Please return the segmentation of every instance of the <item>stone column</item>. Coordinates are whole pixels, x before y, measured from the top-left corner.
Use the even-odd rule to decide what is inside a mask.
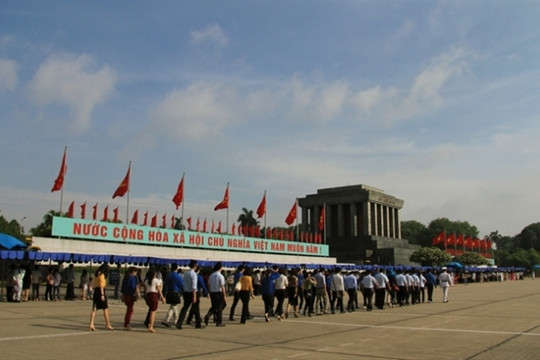
[[[395,217],[396,235],[395,237],[399,239],[401,239],[401,226],[399,216],[399,209],[396,208],[395,211]]]
[[[356,212],[356,205],[355,203],[351,203],[350,205],[349,203],[350,211],[350,218],[351,228],[350,233],[351,231],[351,236],[355,237],[358,236],[358,223],[357,218],[358,216]]]
[[[325,220],[326,234],[327,238],[330,238],[334,236],[333,232],[332,221],[332,215],[333,217],[332,210],[332,206],[329,206],[327,203],[325,210]]]
[[[314,207],[313,217],[311,225],[311,230],[312,232],[317,233],[319,230],[318,226],[320,217],[320,209],[317,205],[316,207]]]
[[[344,227],[343,210],[343,206],[342,204],[338,204],[337,207],[337,219],[338,233],[338,237],[343,237],[344,235]]]
[[[364,228],[362,232],[362,235],[371,235],[372,226],[371,225],[371,208],[370,203],[371,202],[367,201],[363,203],[362,204],[364,211],[363,210],[364,221]]]
[[[303,231],[307,231],[308,225],[308,213],[309,209],[307,208],[302,208],[302,224],[301,228]]]

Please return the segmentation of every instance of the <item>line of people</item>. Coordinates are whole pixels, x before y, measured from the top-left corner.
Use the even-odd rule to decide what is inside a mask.
[[[254,288],[253,269],[240,265],[232,276],[233,288],[232,303],[229,310],[229,321],[235,321],[235,314],[238,304],[242,302],[240,323],[245,324],[252,317],[248,305],[255,295],[260,295],[264,305],[264,317],[266,322],[270,322],[273,317],[280,321],[288,318],[290,314],[295,317],[352,312],[362,309],[370,311],[375,308],[381,309],[433,301],[433,288],[439,284],[443,290],[443,302],[448,302],[448,287],[453,285],[452,277],[444,267],[439,275],[431,271],[425,273],[421,270],[388,272],[382,267],[373,271],[342,271],[339,267],[332,270],[318,269],[310,271],[296,268],[286,269],[275,266],[262,272],[259,286]],[[172,264],[170,271],[166,275],[152,268],[147,272],[144,281],[140,277],[140,271],[134,267],[130,267],[123,279],[121,288],[122,300],[126,306],[126,313],[124,319],[124,329],[129,331],[135,301],[144,297],[148,310],[144,323],[150,332],[155,332],[155,317],[159,302],[166,303],[169,307],[161,323],[164,327],[182,329],[186,325],[193,325],[197,330],[208,326],[211,319],[217,327],[223,327],[223,313],[227,305],[228,289],[221,261],[215,264],[210,275],[204,278],[196,261],[192,260],[189,264],[189,270],[183,273],[177,264]],[[94,322],[96,310],[103,309],[107,329],[111,329],[107,308],[107,300],[105,290],[108,265],[102,264],[95,274],[93,303],[90,326],[90,330],[95,330]],[[207,313],[201,317],[199,304],[202,297],[209,297],[211,305]],[[363,306],[359,306],[358,292],[363,295]]]

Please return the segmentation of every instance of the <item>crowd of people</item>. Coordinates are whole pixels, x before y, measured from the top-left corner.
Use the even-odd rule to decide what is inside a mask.
[[[343,270],[338,267],[331,269],[320,268],[312,270],[274,266],[266,269],[255,269],[241,264],[233,271],[225,271],[221,262],[216,262],[213,267],[202,272],[196,261],[191,260],[187,271],[183,271],[175,262],[168,267],[150,267],[143,278],[141,269],[133,266],[127,268],[123,277],[118,283],[122,301],[126,307],[123,326],[124,330],[130,330],[135,301],[145,301],[148,308],[144,323],[149,332],[155,332],[156,322],[167,328],[183,329],[187,325],[192,325],[197,329],[202,329],[209,325],[210,321],[218,327],[226,326],[224,318],[236,322],[235,316],[240,314],[240,324],[246,324],[253,316],[250,311],[250,301],[260,296],[264,309],[263,316],[266,323],[273,320],[282,321],[290,317],[310,316],[361,311],[368,311],[433,302],[434,288],[441,287],[442,299],[443,304],[449,301],[449,289],[459,278],[444,267],[438,271],[430,269],[414,268],[407,270],[387,270],[383,267],[374,267],[370,270]],[[32,271],[22,266],[11,265],[7,276],[12,280],[6,284],[8,301],[40,300],[40,286],[43,281],[46,285],[44,299],[50,301],[60,301],[60,283],[66,283],[65,300],[75,300],[75,273],[72,263],[60,271],[58,266],[50,266],[44,279],[37,265]],[[107,284],[110,272],[109,264],[103,263],[92,275],[85,269],[79,274],[80,299],[92,299],[89,329],[94,332],[97,310],[103,310],[106,329],[113,330],[108,311]],[[201,297],[209,297],[211,305],[206,315],[200,312]],[[169,306],[162,321],[155,319],[160,302]]]
[[[307,270],[296,268],[281,268],[276,266],[262,270],[241,265],[233,272],[225,272],[221,262],[217,262],[209,273],[201,274],[201,270],[196,261],[192,260],[186,273],[174,263],[168,268],[157,269],[149,268],[143,281],[138,268],[129,267],[123,279],[121,287],[122,301],[126,304],[123,330],[130,330],[134,302],[143,298],[149,308],[144,323],[149,332],[155,332],[156,312],[160,301],[169,306],[161,323],[164,327],[182,329],[187,325],[192,325],[197,329],[204,329],[211,321],[218,327],[226,326],[223,320],[228,298],[232,301],[228,310],[228,321],[235,321],[236,309],[241,302],[240,324],[246,324],[248,320],[253,319],[249,305],[256,296],[260,296],[264,306],[263,317],[267,323],[274,319],[281,321],[289,317],[312,316],[359,311],[367,311],[433,302],[433,289],[439,285],[442,290],[442,302],[449,302],[448,288],[454,284],[454,278],[445,267],[438,273],[432,270],[388,271],[381,267],[371,271],[344,271],[340,268]],[[96,310],[104,310],[105,328],[111,329],[107,307],[107,299],[104,286],[109,269],[107,264],[103,264],[95,273],[93,303],[89,330],[95,330],[94,322]],[[211,306],[204,316],[200,313],[201,297],[210,297]]]

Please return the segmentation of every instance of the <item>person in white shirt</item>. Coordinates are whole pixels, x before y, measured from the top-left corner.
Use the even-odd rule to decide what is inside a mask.
[[[424,303],[425,301],[425,291],[427,280],[424,276],[423,274],[423,270],[420,270],[418,276],[419,276],[420,284],[420,290],[421,302]]]
[[[442,267],[442,271],[439,275],[438,279],[439,281],[439,285],[441,286],[443,294],[443,303],[447,303],[448,301],[448,291],[450,286],[453,286],[453,281],[452,277],[447,271],[447,267]]]
[[[283,306],[287,291],[286,289],[288,285],[288,280],[285,274],[286,270],[282,268],[279,271],[280,275],[275,281],[275,296],[278,302],[274,313],[277,319],[280,320],[284,319],[284,315]]]
[[[413,287],[411,297],[411,302],[413,305],[419,303],[420,297],[420,279],[417,274],[413,272],[411,276],[413,283]]]
[[[332,308],[340,310],[340,313],[345,313],[343,304],[344,284],[344,280],[341,274],[341,270],[338,266],[332,276],[331,290],[333,291],[332,301],[333,305],[337,299],[337,307],[332,306]]]
[[[363,278],[362,279],[361,284],[362,288],[362,292],[364,296],[364,303],[367,311],[371,311],[372,309],[372,301],[374,290],[378,288],[379,287],[375,278],[371,275],[371,271],[367,271]]]
[[[376,272],[375,278],[377,281],[378,287],[375,291],[375,306],[379,309],[384,309],[384,302],[387,288],[391,287],[390,286],[389,280],[383,268],[379,268],[377,274]]]
[[[400,307],[404,305],[405,305],[406,298],[408,289],[408,283],[406,277],[402,272],[403,271],[398,269],[396,273],[396,284],[399,288],[397,296],[397,300]]]

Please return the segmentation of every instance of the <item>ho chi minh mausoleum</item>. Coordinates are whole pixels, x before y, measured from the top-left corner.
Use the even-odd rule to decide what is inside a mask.
[[[407,265],[412,264],[409,260],[410,255],[421,247],[410,243],[401,237],[399,210],[403,207],[404,201],[393,196],[387,194],[382,190],[364,185],[349,186],[321,189],[315,194],[308,195],[298,200],[302,216],[301,221],[302,231],[318,231],[320,219],[324,219],[324,241],[329,247],[329,256],[337,258],[338,263],[349,263],[364,264],[368,263],[386,265]],[[324,216],[320,216],[324,206]]]

